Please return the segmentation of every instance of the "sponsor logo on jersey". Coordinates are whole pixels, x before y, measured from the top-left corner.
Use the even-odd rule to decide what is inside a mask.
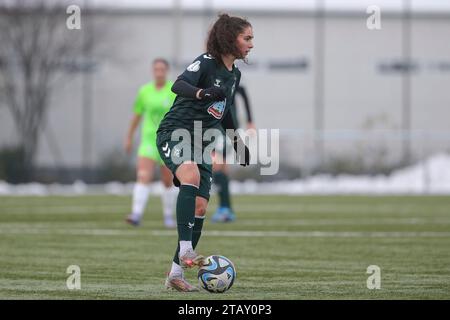
[[[200,65],[201,61],[198,61],[198,60],[194,62],[187,67],[187,70],[191,72],[196,72],[200,69]]]
[[[224,113],[225,108],[226,104],[226,99],[222,101],[218,101],[214,103],[210,106],[208,107],[207,112],[217,119],[221,119]]]
[[[208,59],[214,59],[214,57],[213,57],[209,54],[205,54],[204,53],[203,58]]]
[[[215,81],[214,86],[219,87],[220,87],[221,80],[219,79],[215,79]]]

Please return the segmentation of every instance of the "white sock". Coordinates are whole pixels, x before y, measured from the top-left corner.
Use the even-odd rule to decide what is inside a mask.
[[[173,187],[165,188],[161,195],[161,199],[163,208],[163,214],[165,219],[170,218],[171,218],[175,215],[173,214],[177,198],[178,192],[178,188],[171,186]]]
[[[180,254],[178,255],[183,256],[188,250],[192,250],[193,252],[192,243],[191,241],[179,241],[180,247]]]
[[[149,185],[141,183],[136,183],[133,190],[132,218],[136,219],[140,219],[142,216],[144,212],[147,202],[149,195],[150,189]]]
[[[172,262],[172,266],[169,274],[172,275],[181,275],[181,277],[184,273],[183,268],[179,265],[174,262]]]

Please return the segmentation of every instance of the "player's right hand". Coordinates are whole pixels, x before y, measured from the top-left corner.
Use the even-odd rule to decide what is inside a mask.
[[[224,90],[220,88],[213,86],[213,87],[202,89],[199,94],[201,100],[209,102],[210,101],[220,101],[225,99],[226,97]]]

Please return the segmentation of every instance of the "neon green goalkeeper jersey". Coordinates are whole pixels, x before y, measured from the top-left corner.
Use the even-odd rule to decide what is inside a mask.
[[[145,141],[156,145],[156,132],[163,117],[171,107],[177,95],[170,90],[174,82],[166,81],[165,85],[161,89],[157,90],[154,82],[153,81],[142,86],[140,89],[134,105],[134,112],[143,117],[141,133],[141,143]]]

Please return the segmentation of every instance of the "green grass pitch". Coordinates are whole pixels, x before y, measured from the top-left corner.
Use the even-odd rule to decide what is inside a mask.
[[[228,224],[214,224],[206,220],[198,250],[203,255],[220,254],[229,258],[236,264],[237,276],[234,286],[225,294],[211,294],[204,291],[192,294],[165,291],[163,286],[165,275],[170,265],[176,243],[176,232],[163,228],[159,197],[151,196],[142,227],[134,228],[124,223],[124,217],[129,212],[131,199],[124,196],[81,196],[77,197],[0,197],[0,299],[265,299],[450,299],[450,197],[438,196],[385,197],[341,196],[237,196],[233,198],[238,221]],[[68,265],[79,265],[81,272],[81,290],[69,290],[66,286]],[[367,289],[367,268],[372,264],[381,268],[381,289]],[[195,270],[188,270],[186,277],[197,285]],[[215,207],[217,198],[213,197],[207,212],[210,217]]]

